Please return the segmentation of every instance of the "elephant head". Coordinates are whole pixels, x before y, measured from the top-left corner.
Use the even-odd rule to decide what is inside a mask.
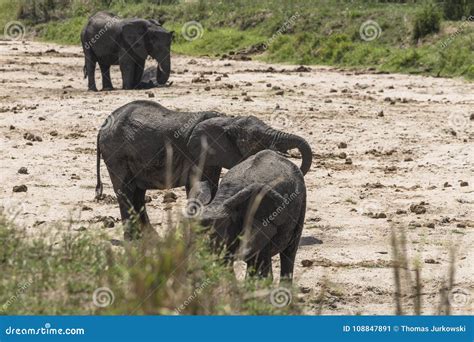
[[[305,139],[296,135],[280,131],[272,128],[259,119],[253,116],[246,117],[219,117],[206,120],[196,125],[188,141],[188,148],[194,157],[200,156],[202,152],[202,142],[205,137],[208,146],[205,156],[207,165],[218,165],[229,169],[236,165],[243,160],[256,153],[265,149],[269,149],[284,153],[291,149],[298,148],[302,156],[302,163],[300,169],[304,175],[309,171],[312,161],[312,152],[311,148]]]
[[[157,61],[157,75],[156,75],[158,84],[165,84],[170,76],[171,66],[171,61],[170,50],[174,31],[169,32],[162,27],[156,20],[132,19],[126,21],[122,28],[122,35],[123,39],[127,45],[127,49],[131,51],[141,59],[145,60],[149,54],[151,56]]]
[[[262,222],[253,219],[257,208],[259,211],[259,216],[268,217],[275,209],[275,205],[278,206],[285,200],[282,196],[268,185],[258,184],[253,184],[247,186],[223,201],[217,197],[210,204],[204,207],[201,217],[200,222],[203,227],[211,227],[211,238],[214,248],[218,249],[225,247],[232,254],[236,254],[238,248],[238,255],[244,259],[249,258],[260,251],[277,233],[277,227],[287,215],[279,215],[271,222]]]

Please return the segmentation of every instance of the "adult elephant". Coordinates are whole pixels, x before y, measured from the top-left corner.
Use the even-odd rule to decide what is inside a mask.
[[[216,193],[222,167],[229,169],[248,157],[262,150],[267,149],[284,152],[297,147],[300,151],[302,156],[301,172],[306,175],[312,163],[312,152],[308,143],[302,137],[273,129],[256,117],[229,117],[216,112],[177,112],[150,101],[134,101],[117,109],[108,117],[98,133],[97,142],[97,178],[96,197],[101,198],[103,188],[100,176],[100,160],[102,155],[107,167],[119,203],[122,221],[128,221],[133,210],[139,217],[142,227],[149,227],[149,221],[145,208],[145,193],[147,189],[164,189],[185,186],[188,196],[196,199],[196,203],[204,205],[209,203]],[[126,231],[125,238],[132,239],[134,234]]]
[[[95,73],[96,63],[98,63],[102,74],[103,91],[113,89],[110,74],[110,65],[119,65],[122,73],[123,89],[134,89],[140,87],[140,83],[143,73],[146,58],[151,55],[157,62],[157,84],[165,84],[169,77],[171,68],[170,49],[173,33],[167,31],[155,20],[133,19],[121,19],[110,12],[98,12],[89,19],[81,34],[81,40],[85,57],[84,76],[88,78],[88,90],[97,91],[95,80]]]

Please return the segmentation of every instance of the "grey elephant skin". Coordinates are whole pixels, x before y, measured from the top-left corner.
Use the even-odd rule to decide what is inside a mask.
[[[155,20],[133,19],[122,19],[109,12],[98,12],[89,19],[81,34],[81,40],[85,57],[84,76],[88,78],[88,89],[96,92],[95,73],[96,66],[98,62],[102,76],[103,90],[113,90],[110,74],[110,65],[119,65],[122,75],[123,89],[133,89],[140,88],[146,57],[151,56],[157,61],[156,78],[158,84],[165,84],[169,77],[171,69],[170,51],[173,32],[168,32]]]
[[[281,265],[281,278],[292,279],[295,258],[304,223],[306,204],[306,189],[303,174],[294,164],[274,151],[263,150],[245,160],[228,171],[222,179],[213,201],[203,208],[201,220],[202,225],[212,227],[212,240],[215,247],[225,247],[227,259],[232,261],[236,255],[246,261],[250,270],[249,274],[265,277],[271,273],[272,265],[271,257],[279,253]]]
[[[130,217],[130,211],[138,213],[141,227],[150,226],[145,206],[145,193],[147,189],[164,189],[185,186],[188,197],[195,198],[203,204],[209,203],[215,195],[222,168],[230,169],[250,156],[265,149],[283,152],[293,148],[298,148],[302,156],[301,170],[304,174],[309,170],[312,160],[312,151],[307,142],[301,137],[273,129],[262,121],[252,116],[246,117],[229,117],[217,112],[180,112],[171,110],[151,101],[134,101],[117,109],[108,117],[98,133],[97,142],[97,175],[96,198],[102,197],[102,184],[100,176],[100,161],[102,156],[107,167],[119,203],[122,220],[127,221]],[[132,238],[126,234],[125,239]]]

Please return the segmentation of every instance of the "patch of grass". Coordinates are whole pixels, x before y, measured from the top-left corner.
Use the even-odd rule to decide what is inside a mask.
[[[474,29],[471,25],[464,25],[461,30],[459,22],[440,22],[443,4],[436,2],[425,3],[419,2],[400,3],[357,0],[353,1],[297,0],[240,0],[236,1],[226,0],[219,1],[203,0],[188,2],[168,1],[158,4],[154,1],[116,0],[52,0],[57,3],[46,15],[40,11],[32,16],[31,7],[23,6],[22,15],[29,25],[36,28],[41,39],[67,44],[78,44],[80,32],[88,15],[99,10],[109,10],[123,17],[138,17],[158,19],[163,22],[165,27],[176,32],[172,50],[176,53],[197,56],[218,56],[260,44],[269,45],[265,52],[253,57],[262,61],[297,64],[318,64],[355,67],[373,67],[383,71],[424,74],[438,76],[462,76],[468,79],[473,79],[474,50],[472,44]],[[197,20],[203,29],[201,38],[188,42],[181,33],[184,23]],[[375,21],[380,29],[376,39],[368,41],[361,38],[360,28],[369,21]],[[441,42],[450,41],[448,48],[440,48]],[[51,18],[49,22],[42,23],[47,15]],[[36,0],[38,4],[51,0]]]
[[[282,308],[273,307],[268,297],[272,286],[270,281],[248,279],[243,282],[236,282],[231,267],[224,265],[221,258],[210,251],[208,239],[195,224],[189,222],[168,230],[162,238],[149,238],[114,248],[104,235],[88,231],[74,232],[63,226],[62,233],[47,240],[28,237],[22,229],[15,226],[0,215],[0,273],[0,315],[35,314],[49,315],[68,314],[120,314],[124,315],[147,314],[297,314],[301,311],[295,304]],[[264,295],[256,295],[263,291]]]

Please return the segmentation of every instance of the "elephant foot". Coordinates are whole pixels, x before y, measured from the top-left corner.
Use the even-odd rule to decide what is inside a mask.
[[[102,91],[111,91],[115,90],[115,87],[114,89],[111,85],[110,87],[104,87],[103,86]]]
[[[99,90],[95,87],[90,87],[89,86],[88,91],[96,92]]]

